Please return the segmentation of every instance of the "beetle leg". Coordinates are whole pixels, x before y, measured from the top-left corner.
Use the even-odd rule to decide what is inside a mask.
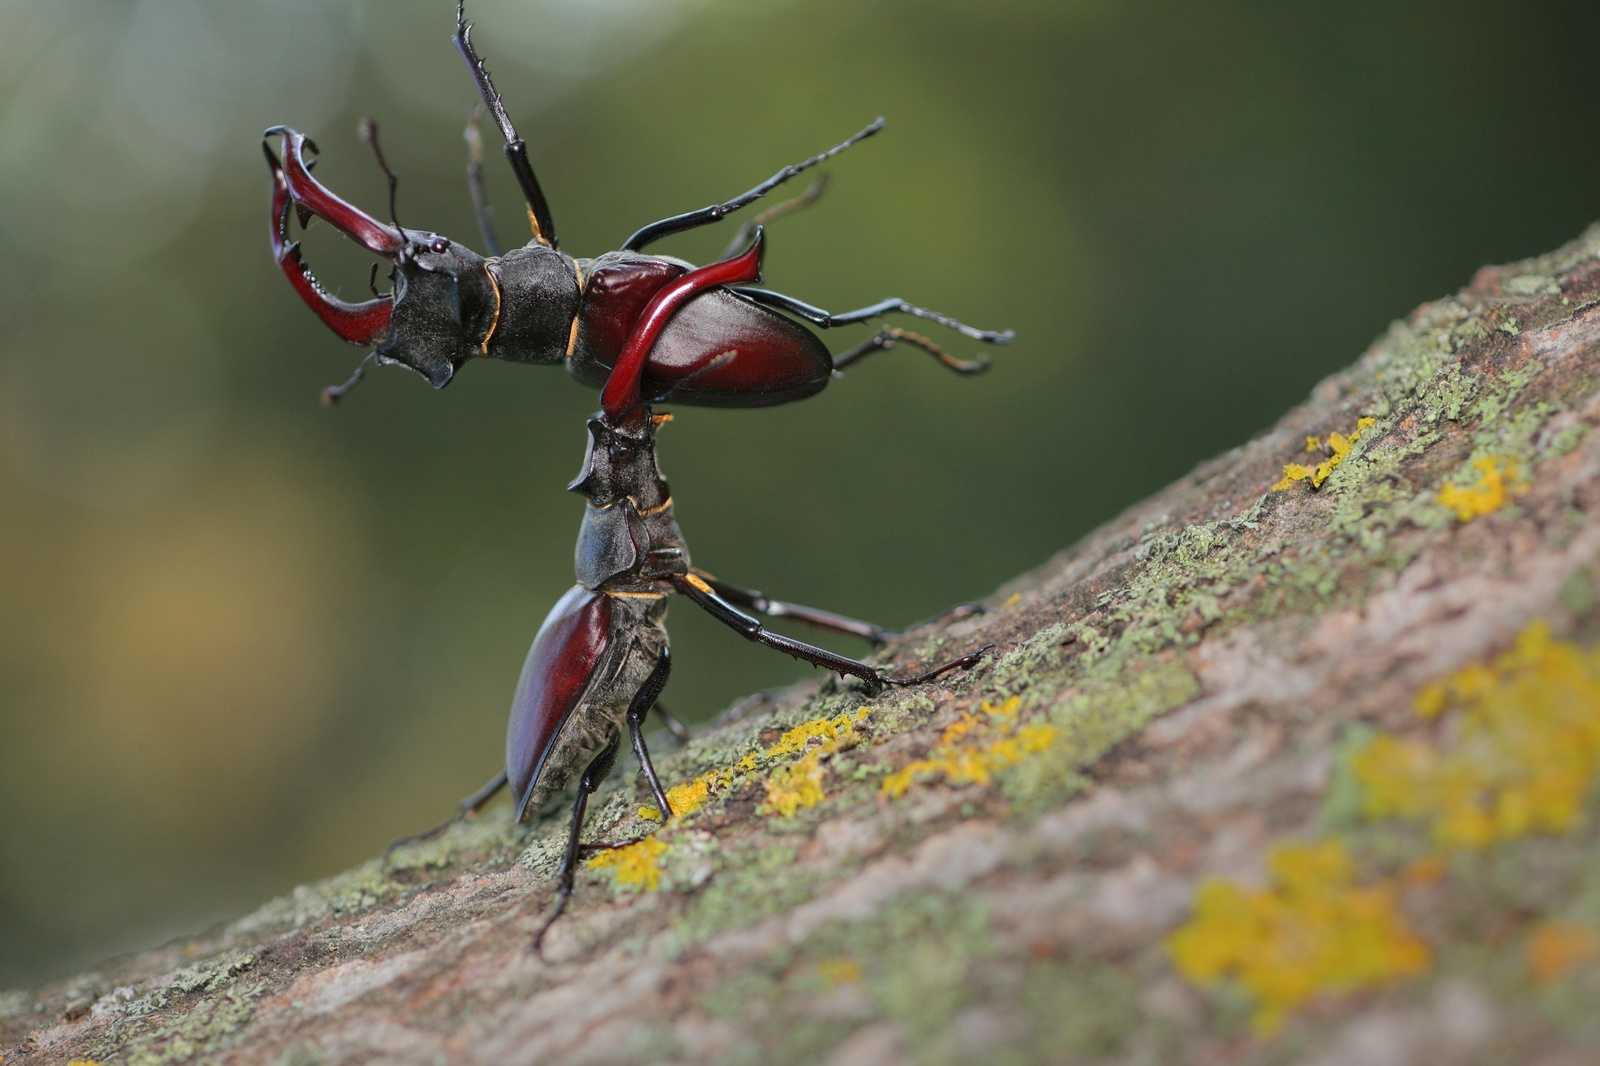
[[[595,792],[613,767],[619,747],[620,733],[614,729],[606,745],[591,761],[580,778],[570,824],[567,845],[559,872],[559,883],[555,906],[536,931],[531,942],[534,950],[542,955],[542,942],[544,935],[565,909],[574,889],[575,871],[580,848],[579,839],[589,797]]]
[[[643,737],[642,728],[644,720],[669,679],[671,667],[670,647],[663,646],[659,659],[652,671],[631,701],[626,716],[632,746],[664,819],[672,817],[672,810],[654,767]]]
[[[1014,338],[1014,330],[988,331],[968,326],[948,316],[910,304],[894,296],[859,310],[836,314],[831,313],[781,293],[749,286],[735,286],[733,290],[760,303],[795,315],[822,329],[860,322],[892,313],[903,313],[934,322],[972,339],[993,344],[1008,345]]]
[[[467,63],[485,104],[500,130],[506,143],[505,153],[526,199],[529,220],[535,240],[554,249],[557,242],[549,207],[527,155],[526,144],[517,134],[482,59],[477,55],[470,41],[471,25],[464,20],[464,0],[458,0],[457,25],[453,40],[459,52]]]
[[[799,174],[825,161],[884,128],[884,120],[880,117],[856,134],[839,144],[802,162],[785,167],[765,181],[728,201],[654,222],[638,230],[620,245],[622,251],[639,251],[649,244],[670,235],[719,221],[731,212],[739,210]]]
[[[876,352],[893,349],[901,342],[926,352],[943,365],[959,374],[970,375],[981,373],[989,368],[993,361],[987,353],[980,353],[976,359],[962,360],[950,355],[928,338],[896,327],[886,327],[866,341],[835,356],[833,360],[835,373],[839,372]]]
[[[719,258],[729,258],[750,241],[756,227],[762,226],[779,217],[808,207],[820,197],[827,187],[828,180],[825,174],[817,177],[801,195],[779,203],[769,208],[742,224],[728,244]]]
[[[827,611],[770,599],[759,591],[728,584],[696,568],[693,572],[708,584],[722,598],[733,604],[773,618],[786,617],[827,631],[860,638],[876,645],[882,645],[894,636],[895,632],[871,623],[853,619]]]
[[[858,677],[865,683],[869,695],[876,695],[886,686],[901,687],[926,683],[951,670],[971,668],[991,649],[991,645],[919,675],[901,678],[886,675],[871,665],[830,652],[824,649],[769,632],[755,619],[739,610],[716,592],[706,581],[691,573],[668,578],[676,589],[714,617],[752,641],[785,653],[795,658],[840,674]]]
[[[503,252],[493,220],[493,208],[488,202],[485,191],[482,164],[482,140],[479,126],[484,106],[480,103],[474,106],[470,112],[464,134],[468,147],[467,177],[469,193],[488,257],[499,258]]]
[[[381,857],[381,865],[387,867],[390,856],[397,848],[431,839],[441,834],[456,823],[469,820],[507,784],[507,772],[503,768],[475,793],[459,802],[457,814],[422,832],[396,838],[385,849]]]
[[[668,733],[679,746],[687,744],[690,738],[689,728],[686,724],[668,711],[659,700],[653,705],[652,710]]]

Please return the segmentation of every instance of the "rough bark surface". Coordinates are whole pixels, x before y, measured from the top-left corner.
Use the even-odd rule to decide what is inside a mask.
[[[519,839],[501,809],[436,841],[297,890],[226,927],[36,990],[0,994],[0,1044],[9,1063],[155,1063],[1072,1062],[1573,1063],[1600,1057],[1600,856],[1594,783],[1600,701],[1583,680],[1542,688],[1535,644],[1581,660],[1600,638],[1600,433],[1600,228],[1544,258],[1483,271],[1457,296],[1421,307],[1261,437],[1204,465],[992,597],[989,613],[903,637],[887,654],[903,670],[993,642],[996,652],[968,677],[866,701],[853,685],[827,681],[753,701],[660,766],[668,785],[701,782],[704,804],[610,866],[583,869],[573,906],[535,955],[528,940],[549,904],[563,816],[557,811]],[[592,810],[589,839],[628,839],[653,830],[638,781],[622,775]],[[1486,690],[1527,711],[1484,732],[1471,709]],[[1566,724],[1541,749],[1517,731],[1549,712]],[[1552,797],[1554,777],[1525,750],[1551,752],[1575,798]],[[1279,482],[1293,462],[1327,475]],[[1504,692],[1533,676],[1526,708]],[[1378,794],[1397,780],[1417,785],[1399,799]],[[1416,768],[1454,768],[1450,786]]]

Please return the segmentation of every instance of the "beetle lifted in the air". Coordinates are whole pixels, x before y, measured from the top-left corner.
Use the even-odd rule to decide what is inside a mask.
[[[525,246],[502,253],[483,191],[475,118],[468,128],[470,189],[488,256],[441,235],[378,221],[313,179],[305,152],[318,150],[306,136],[283,125],[266,130],[262,146],[274,178],[271,232],[273,254],[289,282],[317,315],[345,341],[375,348],[347,384],[323,392],[330,404],[359,381],[367,361],[406,366],[440,389],[473,356],[541,364],[565,363],[573,376],[593,386],[603,385],[650,298],[693,267],[682,260],[641,253],[654,240],[718,221],[882,128],[881,118],[830,150],[788,167],[734,199],[648,224],[626,239],[620,250],[592,259],[574,259],[559,250],[551,215],[526,151],[473,44],[460,2],[454,39],[506,144],[506,155],[525,198],[533,237]],[[700,406],[763,407],[803,398],[821,390],[833,374],[872,353],[904,344],[923,350],[957,373],[977,373],[989,366],[986,354],[969,360],[954,358],[926,337],[889,327],[837,356],[793,316],[821,329],[898,313],[923,318],[986,344],[1008,344],[1012,332],[979,330],[896,298],[837,315],[774,291],[736,284],[707,289],[673,319],[650,351],[642,382],[648,395],[671,392],[676,402]],[[291,208],[303,227],[316,216],[391,264],[392,291],[356,305],[339,299],[317,282],[288,232]],[[736,234],[727,254],[746,243],[753,224]],[[734,353],[707,370],[704,357]],[[394,176],[387,165],[393,218]],[[268,142],[281,136],[281,158]],[[376,150],[375,129],[364,131]]]

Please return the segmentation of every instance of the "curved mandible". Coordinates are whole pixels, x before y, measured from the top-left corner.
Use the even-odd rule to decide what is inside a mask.
[[[262,146],[274,179],[271,228],[271,247],[277,263],[295,291],[326,325],[347,342],[363,346],[376,344],[388,336],[394,297],[384,296],[358,304],[348,303],[330,294],[320,285],[303,260],[299,244],[288,240],[289,211],[295,203],[283,166],[264,139]]]
[[[302,153],[308,145],[314,153],[317,147],[304,134],[285,126],[274,126],[263,133],[263,148],[268,150],[269,161],[274,158],[265,144],[268,137],[278,135],[284,138],[281,170],[287,191],[304,218],[306,211],[324,219],[340,231],[374,253],[393,258],[405,247],[405,240],[397,229],[374,218],[341,198],[312,177]]]
[[[759,277],[764,249],[764,230],[757,226],[751,246],[745,252],[688,272],[666,285],[653,296],[638,319],[614,365],[602,392],[602,407],[608,421],[614,424],[641,401],[641,380],[650,351],[671,318],[687,301],[707,289],[736,284],[744,284]],[[713,359],[725,353],[709,352],[705,358]]]

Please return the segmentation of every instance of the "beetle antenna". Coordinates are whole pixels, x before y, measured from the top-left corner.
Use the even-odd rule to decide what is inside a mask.
[[[361,362],[347,381],[340,385],[327,387],[321,392],[321,400],[324,406],[333,407],[348,393],[356,387],[364,378],[367,366],[375,361],[377,352],[370,352]]]
[[[388,181],[391,221],[400,234],[402,242],[401,257],[405,256],[406,242],[405,232],[398,219],[396,210],[398,178],[396,174],[387,163],[380,146],[377,121],[369,117],[361,119],[358,127],[358,136],[371,147]]]

